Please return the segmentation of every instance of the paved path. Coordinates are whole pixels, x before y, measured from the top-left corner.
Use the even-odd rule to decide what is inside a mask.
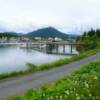
[[[98,53],[95,55],[90,57],[77,61],[73,62],[73,63],[62,66],[63,67],[56,68],[46,71],[39,72],[35,73],[22,76],[18,77],[5,79],[0,81],[0,100],[2,100],[9,96],[19,95],[20,94],[24,92],[28,89],[32,88],[36,88],[36,89],[40,87],[40,86],[44,84],[48,84],[66,75],[67,75],[73,71],[79,68],[83,65],[91,62],[96,60],[100,60],[100,53]]]

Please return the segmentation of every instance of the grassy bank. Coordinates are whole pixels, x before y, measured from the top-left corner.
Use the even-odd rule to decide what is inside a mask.
[[[78,70],[74,72],[70,75],[61,79],[60,80],[53,83],[48,86],[44,86],[39,89],[38,91],[34,91],[33,89],[29,90],[28,92],[21,96],[15,97],[9,97],[9,100],[100,100],[100,59],[99,61],[93,62],[84,66]]]
[[[45,64],[44,64],[37,66],[33,64],[29,63],[27,63],[28,69],[27,70],[17,71],[19,72],[14,71],[16,72],[6,73],[0,74],[0,79],[4,79],[9,77],[13,77],[23,75],[30,73],[37,72],[38,71],[47,70],[52,68],[59,67],[63,65],[71,63],[71,62],[79,60],[92,55],[97,54],[95,53],[100,52],[100,50],[98,47],[97,49],[88,51],[87,52],[83,52],[78,55],[75,55],[70,58],[65,58],[51,63]]]

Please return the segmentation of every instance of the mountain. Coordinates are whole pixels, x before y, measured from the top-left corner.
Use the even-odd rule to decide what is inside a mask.
[[[46,28],[38,29],[38,30],[30,32],[26,34],[24,33],[10,32],[4,32],[1,34],[8,34],[20,37],[41,37],[45,38],[52,37],[54,38],[55,37],[61,38],[67,40],[65,39],[70,40],[74,39],[79,35],[71,34],[66,34],[62,32],[61,32],[56,29],[52,27],[48,27]]]
[[[47,37],[45,38],[50,37],[56,37],[64,39],[67,39],[68,37],[68,35],[59,31],[56,29],[52,27],[48,27],[46,28],[38,29],[38,30],[31,32],[25,35],[28,37],[33,37],[31,36],[36,37]]]

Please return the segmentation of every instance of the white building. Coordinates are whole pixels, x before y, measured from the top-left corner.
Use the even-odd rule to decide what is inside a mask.
[[[62,41],[62,39],[57,37],[55,37],[55,41]]]

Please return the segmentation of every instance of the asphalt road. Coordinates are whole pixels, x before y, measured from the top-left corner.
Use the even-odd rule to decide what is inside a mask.
[[[47,84],[51,83],[60,78],[64,77],[64,76],[69,74],[73,71],[79,68],[83,65],[91,62],[96,60],[100,60],[100,52],[98,53],[97,54],[81,60],[73,62],[73,63],[62,66],[63,67],[56,68],[46,71],[39,72],[35,73],[22,76],[18,77],[11,78],[5,79],[0,81],[0,100],[4,100],[5,98],[9,96],[20,95],[20,94],[25,92],[27,90],[31,88],[35,88],[36,89],[45,84]]]

